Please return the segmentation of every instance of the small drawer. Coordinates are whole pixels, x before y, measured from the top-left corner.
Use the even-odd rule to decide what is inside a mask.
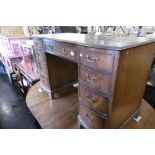
[[[55,41],[47,41],[45,40],[44,42],[44,46],[46,50],[50,51],[52,53],[57,55],[61,55],[63,56],[74,60],[76,56],[76,46],[72,44],[59,42]]]
[[[44,76],[40,74],[40,81],[43,88],[43,89],[47,89],[50,90],[50,86],[48,77]]]
[[[105,74],[98,73],[90,69],[80,66],[79,67],[79,78],[80,82],[81,82],[95,90],[101,93],[109,95],[111,94],[111,79],[112,77],[108,75],[103,75]]]
[[[38,64],[40,72],[44,74],[48,75],[48,73],[47,64],[45,63],[39,62]]]
[[[34,47],[37,48],[43,48],[42,40],[40,39],[34,39]]]
[[[87,88],[86,87],[79,84],[79,95],[85,102],[87,104],[97,110],[104,113],[104,114],[108,114],[108,105],[109,107],[108,103],[108,99],[102,96],[97,95],[97,94],[92,92]]]
[[[45,52],[41,51],[38,51],[37,54],[39,63],[40,62],[46,62],[46,57]]]
[[[102,50],[102,49],[91,48],[87,47],[89,48],[84,47],[80,47],[79,52],[79,60],[81,63],[97,69],[101,71],[101,72],[105,72],[111,74],[113,71],[114,56],[114,52]]]
[[[81,118],[82,116],[82,118],[88,127],[97,129],[104,128],[105,128],[105,118],[101,117],[95,112],[92,110],[86,105],[81,101],[80,100],[79,107],[79,114]]]

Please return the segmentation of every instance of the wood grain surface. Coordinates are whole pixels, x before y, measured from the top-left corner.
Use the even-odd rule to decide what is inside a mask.
[[[64,94],[58,99],[53,100],[55,101],[50,101],[47,94],[44,92],[39,92],[40,85],[39,82],[33,86],[29,91],[26,98],[27,104],[28,107],[43,129],[66,129],[64,128],[72,129],[76,129],[78,128],[77,117],[77,111],[78,97],[77,90],[73,88]],[[142,100],[140,115],[143,118],[138,122],[134,121],[136,120],[131,119],[128,123],[123,126],[123,128],[128,129],[155,129],[155,110],[144,100]]]

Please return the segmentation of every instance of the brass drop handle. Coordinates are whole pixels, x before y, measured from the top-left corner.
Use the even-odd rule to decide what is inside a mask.
[[[68,54],[68,50],[64,48],[63,51],[64,54]]]
[[[85,115],[88,120],[89,121],[91,122],[95,119],[93,118],[89,118],[91,117],[87,114]]]
[[[96,102],[96,97],[95,96],[89,97],[91,96],[86,93],[86,95],[85,95],[88,101],[92,102]]]
[[[53,48],[53,46],[52,45],[48,45],[48,48],[52,50]]]
[[[97,57],[91,59],[89,55],[86,55],[87,61],[91,63],[95,63],[97,61]]]
[[[86,73],[87,81],[90,82],[96,82],[96,77],[91,77],[87,74]]]

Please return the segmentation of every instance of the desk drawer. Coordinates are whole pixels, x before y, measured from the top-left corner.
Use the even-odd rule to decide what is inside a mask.
[[[111,74],[113,71],[114,55],[114,51],[113,53],[109,51],[106,51],[99,49],[92,48],[80,47],[79,54],[79,60],[81,63],[97,69],[101,71],[102,72],[106,72]]]
[[[104,114],[108,114],[108,105],[109,107],[108,103],[108,99],[102,96],[97,95],[97,94],[92,92],[87,88],[85,86],[79,85],[79,95],[85,102],[87,104],[97,110],[104,113]]]
[[[40,62],[46,62],[46,57],[45,52],[41,51],[38,51],[37,54],[39,63]]]
[[[79,66],[79,80],[85,84],[86,85],[97,91],[101,92],[99,93],[111,94],[111,76],[102,74],[100,73],[98,73],[92,70],[87,68],[87,70],[85,67]]]
[[[43,88],[44,89],[50,90],[49,78],[45,76],[40,74],[40,81]]]
[[[92,128],[100,129],[101,128],[105,128],[105,119],[101,117],[95,112],[88,107],[81,101],[80,100],[79,107],[79,114],[81,118],[82,116],[82,118],[86,124],[88,126]]]
[[[38,64],[40,72],[44,74],[48,75],[48,73],[47,64],[45,63],[39,62]]]
[[[44,46],[46,50],[51,51],[51,53],[58,55],[62,55],[63,56],[74,60],[76,55],[76,46],[72,44],[59,42],[55,41],[44,41]]]

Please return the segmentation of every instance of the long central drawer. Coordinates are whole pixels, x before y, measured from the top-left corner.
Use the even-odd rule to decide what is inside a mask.
[[[73,44],[60,42],[54,41],[44,40],[43,43],[45,50],[48,50],[48,52],[53,54],[62,56],[68,58],[72,60],[76,60],[76,58],[77,46]]]

